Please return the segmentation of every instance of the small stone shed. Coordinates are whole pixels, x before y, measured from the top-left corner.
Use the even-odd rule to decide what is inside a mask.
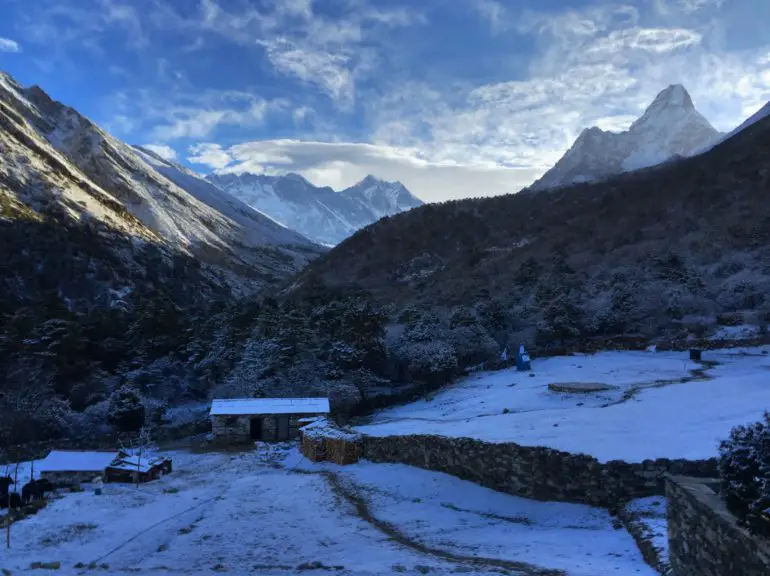
[[[210,414],[214,438],[219,443],[239,443],[259,440],[268,442],[294,439],[299,436],[300,419],[312,416],[330,414],[329,398],[246,398],[242,399],[213,399]]]
[[[110,482],[146,482],[154,480],[165,474],[171,473],[172,469],[172,462],[169,458],[153,456],[140,456],[135,455],[119,458],[108,466],[106,470],[106,479]]]
[[[107,468],[121,458],[127,455],[119,451],[78,451],[52,450],[43,460],[36,464],[35,469],[40,472],[40,477],[48,480],[57,486],[74,486],[92,481],[95,477],[104,476]]]

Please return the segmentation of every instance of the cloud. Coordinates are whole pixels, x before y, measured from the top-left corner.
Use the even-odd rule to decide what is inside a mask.
[[[191,146],[189,151],[190,155],[187,160],[193,163],[202,164],[207,166],[216,170],[225,168],[234,160],[228,153],[224,151],[220,145],[213,143],[202,143],[197,145]]]
[[[270,140],[243,143],[226,148],[214,143],[202,143],[192,147],[187,161],[212,167],[217,173],[241,173],[245,172],[271,174],[299,173],[315,184],[340,189],[350,186],[372,173],[385,180],[399,180],[424,201],[433,201],[500,194],[517,190],[534,179],[536,172],[530,169],[498,166],[490,163],[479,164],[429,161],[416,148],[376,145],[363,143],[286,140]]]
[[[455,83],[449,91],[438,84],[408,82],[392,87],[387,96],[367,103],[375,141],[384,146],[413,146],[430,165],[494,166],[516,170],[515,174],[541,174],[556,162],[585,127],[596,126],[617,131],[626,130],[663,88],[672,83],[684,83],[700,111],[720,130],[731,130],[770,99],[770,41],[753,48],[730,52],[716,48],[711,35],[715,33],[710,19],[653,18],[634,6],[606,5],[581,10],[543,13],[527,12],[520,17],[515,33],[531,39],[539,49],[530,60],[525,78],[487,82],[479,85]],[[495,189],[494,193],[515,190],[521,181],[512,177],[507,186]]]
[[[163,98],[155,90],[143,89],[132,89],[114,94],[107,106],[110,116],[107,124],[116,128],[123,136],[142,129],[148,139],[165,142],[182,139],[206,139],[219,128],[228,127],[247,128],[262,125],[270,112],[283,112],[287,107],[286,99],[278,98],[269,101],[250,92],[234,90],[208,90],[196,92],[190,90],[170,91]],[[129,123],[119,119],[132,119]]]
[[[255,56],[264,56],[277,73],[297,79],[328,96],[343,109],[350,109],[355,101],[357,82],[374,72],[381,55],[388,51],[387,45],[381,41],[382,33],[397,27],[403,27],[425,22],[425,17],[419,12],[401,7],[387,8],[375,7],[365,0],[347,0],[336,6],[334,16],[328,16],[315,11],[311,0],[266,0],[257,6],[251,3],[234,4],[211,0],[201,0],[199,10],[191,15],[183,15],[160,3],[152,17],[156,25],[190,33],[195,35],[205,32],[216,34],[220,40],[255,49]],[[203,41],[196,35],[190,49],[196,49]]]
[[[176,160],[177,156],[177,153],[174,149],[167,145],[157,144],[143,144],[142,147],[153,152],[162,158],[171,161]]]
[[[21,48],[19,44],[15,41],[10,39],[0,37],[0,52],[16,53],[21,52]]]
[[[479,16],[483,20],[490,26],[490,29],[493,34],[497,34],[508,28],[508,15],[505,7],[497,0],[470,0],[472,8]]]

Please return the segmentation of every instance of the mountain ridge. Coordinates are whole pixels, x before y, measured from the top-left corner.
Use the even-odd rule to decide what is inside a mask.
[[[321,244],[335,245],[358,230],[378,220],[423,205],[422,201],[417,198],[400,182],[387,182],[370,175],[350,187],[337,191],[327,186],[315,186],[300,174],[294,173],[276,176],[243,172],[239,173],[216,173],[208,175],[206,179],[226,192],[288,227]]]

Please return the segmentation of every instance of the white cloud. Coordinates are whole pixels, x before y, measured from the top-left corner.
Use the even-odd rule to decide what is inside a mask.
[[[208,166],[215,169],[223,169],[234,160],[231,156],[223,150],[220,145],[212,143],[202,143],[191,147],[188,153],[192,154],[186,159],[191,162]]]
[[[0,52],[16,53],[21,52],[21,48],[19,44],[15,41],[10,39],[0,37]]]
[[[115,127],[125,135],[143,126],[153,126],[145,130],[147,139],[164,142],[180,139],[201,139],[209,137],[216,129],[225,126],[247,128],[261,125],[269,113],[283,111],[288,105],[286,100],[279,98],[268,101],[249,92],[233,90],[210,90],[195,92],[188,89],[180,91],[172,90],[162,96],[155,91],[146,89],[133,89],[115,94],[109,104],[110,118],[106,124]],[[120,119],[134,119],[129,123]]]
[[[730,130],[770,99],[770,42],[757,48],[733,52],[719,51],[709,41],[710,21],[659,21],[655,26],[633,6],[614,5],[548,14],[527,13],[519,22],[518,33],[530,35],[540,48],[531,61],[529,78],[469,86],[465,90],[439,91],[434,85],[402,84],[381,99],[369,103],[369,115],[372,120],[376,141],[383,145],[413,145],[431,165],[453,162],[457,165],[515,167],[538,176],[556,162],[584,128],[596,125],[616,131],[625,130],[668,84],[683,83],[691,93],[697,107],[720,130]],[[509,184],[493,192],[516,190],[519,183],[512,178]]]
[[[198,15],[183,17],[167,7],[159,7],[153,18],[157,25],[198,33],[202,30],[215,33],[223,40],[245,46],[260,47],[271,64],[278,73],[296,78],[326,94],[343,109],[349,109],[355,100],[356,82],[374,71],[379,51],[386,51],[386,44],[378,43],[382,31],[424,22],[426,17],[414,10],[400,7],[386,9],[373,6],[366,0],[347,0],[339,5],[344,9],[332,17],[315,12],[311,0],[265,0],[258,9],[251,4],[243,3],[240,11],[215,0],[202,0]]]
[[[508,168],[488,163],[433,162],[426,160],[416,148],[377,145],[361,143],[337,143],[291,140],[271,140],[242,143],[225,149],[215,143],[202,143],[191,148],[188,161],[209,166],[219,173],[239,173],[244,172],[274,174],[298,172],[316,185],[341,189],[356,183],[370,173],[387,180],[399,180],[424,201],[436,201],[474,196],[486,196],[516,191],[533,180],[537,172],[526,168]]]
[[[162,158],[171,161],[176,160],[177,156],[177,153],[174,149],[167,145],[157,144],[143,144],[142,147],[153,152]]]
[[[489,25],[492,33],[497,34],[508,28],[508,15],[504,6],[497,0],[470,0],[472,9]]]

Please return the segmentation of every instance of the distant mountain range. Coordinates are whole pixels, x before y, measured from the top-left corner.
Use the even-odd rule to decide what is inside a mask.
[[[214,174],[207,177],[209,181],[234,197],[316,242],[327,245],[336,245],[356,231],[384,217],[389,216],[420,206],[423,202],[410,193],[401,182],[386,182],[370,176],[353,186],[338,192],[329,187],[317,187],[298,174],[291,173],[283,176],[270,176],[244,173],[240,174]]]
[[[719,132],[697,111],[687,90],[682,85],[671,85],[659,93],[641,117],[635,121],[627,131],[618,133],[604,131],[597,127],[588,128],[583,131],[572,146],[556,164],[539,179],[528,188],[531,190],[542,190],[577,183],[600,181],[616,174],[656,165],[676,157],[686,157],[706,150],[718,142],[723,135]]]

